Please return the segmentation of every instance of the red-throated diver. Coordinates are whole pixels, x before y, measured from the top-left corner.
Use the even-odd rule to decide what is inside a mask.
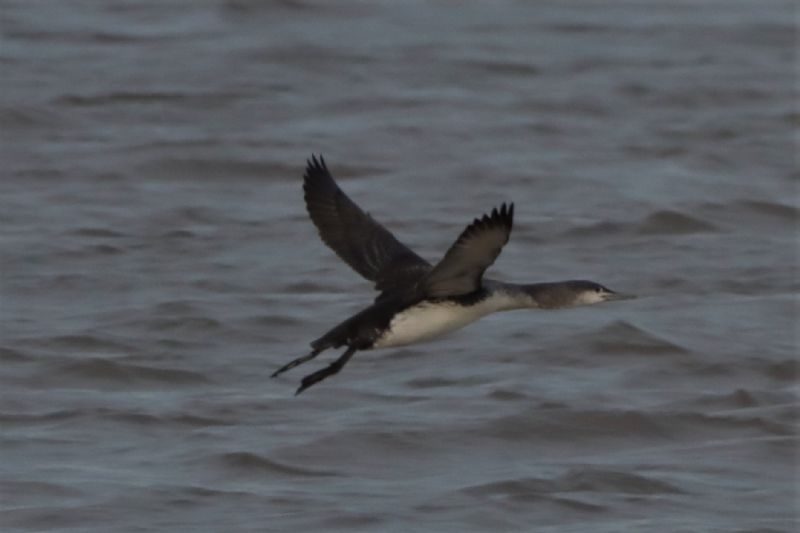
[[[523,308],[555,309],[627,298],[597,283],[583,280],[528,284],[513,284],[483,278],[483,273],[496,259],[509,238],[512,227],[514,206],[504,204],[470,224],[436,265],[432,265],[401,243],[385,228],[357,206],[336,184],[322,157],[311,156],[304,177],[304,190],[307,209],[322,239],[343,261],[368,280],[373,281],[379,294],[373,304],[335,327],[311,344],[312,350],[308,355],[295,359],[273,373],[273,377],[312,359],[325,349],[346,346],[346,351],[331,364],[303,378],[296,394],[340,371],[356,351],[406,345],[427,340],[458,329],[492,312]]]

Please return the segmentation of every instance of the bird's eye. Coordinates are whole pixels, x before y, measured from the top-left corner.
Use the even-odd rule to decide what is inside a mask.
[[[602,293],[603,291],[603,289],[598,287],[597,289],[596,287],[596,293]]]

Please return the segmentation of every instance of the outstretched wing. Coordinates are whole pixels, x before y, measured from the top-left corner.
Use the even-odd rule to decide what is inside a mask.
[[[457,296],[470,293],[479,289],[484,271],[495,261],[509,238],[513,223],[513,204],[502,204],[499,210],[495,208],[491,213],[473,221],[462,233],[440,262],[436,264],[422,282],[422,288],[426,296],[435,297]]]
[[[431,269],[431,265],[399,241],[385,228],[357,206],[337,185],[327,168],[321,155],[318,160],[313,154],[307,165],[304,177],[304,191],[307,210],[323,241],[344,261],[357,272],[367,279],[374,282],[377,290],[384,291],[415,282]]]

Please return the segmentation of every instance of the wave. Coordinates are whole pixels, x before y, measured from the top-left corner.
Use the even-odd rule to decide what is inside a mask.
[[[167,179],[188,180],[194,182],[200,179],[219,180],[228,180],[234,177],[240,178],[244,177],[255,179],[262,183],[266,180],[297,181],[298,168],[294,165],[284,165],[276,162],[244,160],[240,158],[212,157],[208,156],[188,157],[165,156],[153,158],[138,168],[142,172],[159,176]]]
[[[74,487],[51,482],[2,479],[0,482],[0,493],[4,493],[4,509],[8,509],[8,507],[15,499],[30,498],[53,498],[61,500],[67,499],[78,498],[85,496],[85,492]]]
[[[638,224],[637,231],[640,233],[649,235],[654,234],[681,234],[713,231],[717,229],[714,225],[697,218],[676,211],[668,210],[661,210],[647,216],[645,219]]]
[[[598,330],[583,336],[582,342],[591,346],[600,353],[619,354],[655,355],[668,354],[685,354],[690,352],[686,348],[647,332],[625,321],[616,321]]]
[[[70,231],[69,234],[80,237],[113,238],[127,237],[127,235],[121,232],[103,227],[82,227]]]
[[[462,490],[470,494],[483,496],[501,494],[511,497],[528,494],[548,494],[570,492],[599,492],[604,494],[615,493],[645,495],[680,494],[685,492],[674,485],[655,478],[623,471],[586,466],[573,468],[561,475],[551,479],[543,478],[529,478],[505,480],[472,486]]]
[[[734,206],[744,208],[754,213],[763,214],[787,220],[787,221],[797,223],[800,218],[800,209],[794,206],[781,203],[757,200],[742,200],[734,202]]]
[[[603,221],[568,229],[563,234],[569,237],[582,238],[593,238],[605,236],[666,235],[676,235],[718,231],[717,226],[703,219],[672,210],[657,210],[635,222]]]
[[[786,359],[781,361],[769,363],[764,367],[763,371],[766,376],[777,381],[792,382],[797,382],[800,378],[800,362],[796,359]]]
[[[34,360],[33,356],[18,350],[5,347],[0,347],[0,361],[11,363],[25,362]]]
[[[43,381],[49,384],[88,383],[112,386],[120,384],[152,384],[191,385],[208,384],[212,381],[201,373],[173,368],[163,368],[131,364],[100,358],[90,358],[85,360],[74,361],[58,365],[38,377],[35,381]]]
[[[86,352],[97,352],[121,354],[127,354],[133,351],[133,347],[126,343],[90,334],[73,334],[46,338],[34,343],[47,348],[63,350]]]
[[[551,442],[555,441],[574,442],[576,438],[588,443],[600,440],[618,440],[630,443],[644,439],[654,441],[672,441],[689,436],[696,438],[701,435],[724,436],[762,435],[787,436],[793,434],[793,428],[789,425],[772,421],[758,416],[712,415],[688,411],[660,411],[648,412],[636,410],[593,410],[536,409],[488,421],[481,429],[496,438],[509,441]]]
[[[181,426],[200,427],[229,425],[231,422],[217,418],[184,413],[166,414],[156,414],[107,408],[94,408],[90,409],[67,409],[38,413],[31,413],[21,414],[0,412],[0,422],[8,426],[17,425],[27,425],[50,424],[81,419],[102,420],[138,426],[154,426],[161,425],[171,427]]]
[[[63,105],[78,106],[84,106],[107,105],[117,103],[134,103],[138,104],[157,103],[163,102],[168,103],[184,100],[188,96],[183,93],[151,92],[114,92],[94,95],[64,95],[56,98],[55,103]]]
[[[63,125],[63,119],[61,115],[47,108],[22,105],[16,105],[12,107],[0,107],[0,123],[2,123],[5,131],[13,131],[43,128],[50,128]]]
[[[281,463],[251,452],[231,452],[216,455],[211,457],[210,461],[217,464],[228,471],[233,471],[239,474],[250,474],[260,476],[266,474],[289,476],[295,477],[300,476],[317,477],[324,476],[326,477],[339,475],[333,471],[318,470]]]

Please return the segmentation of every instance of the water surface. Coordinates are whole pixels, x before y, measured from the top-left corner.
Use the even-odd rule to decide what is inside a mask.
[[[792,136],[800,123],[796,102],[796,6],[789,2],[380,2],[340,4],[313,1],[87,2],[3,1],[0,205],[2,268],[0,319],[0,522],[4,531],[539,531],[552,532],[687,531],[788,532],[796,527],[798,385],[797,173]],[[434,262],[472,218],[507,200],[517,203],[513,239],[490,272],[494,278],[525,282],[584,277],[641,297],[637,300],[557,312],[518,311],[490,317],[438,343],[358,354],[341,374],[294,398],[299,378],[331,360],[328,354],[273,381],[271,372],[308,349],[306,344],[373,299],[372,289],[321,243],[305,213],[300,186],[304,160],[322,152],[345,190],[419,253]]]

